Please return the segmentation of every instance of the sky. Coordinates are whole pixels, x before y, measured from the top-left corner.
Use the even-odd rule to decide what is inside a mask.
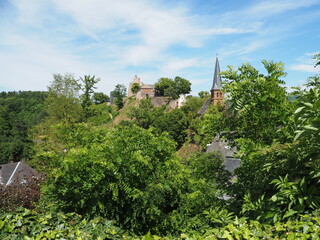
[[[77,80],[87,74],[101,78],[96,91],[108,94],[119,84],[128,85],[137,74],[144,83],[152,84],[162,77],[172,78],[179,76],[189,80],[192,84],[192,95],[204,90],[209,91],[211,87],[216,56],[218,54],[221,71],[226,70],[228,66],[238,67],[243,63],[249,63],[265,74],[261,60],[282,61],[285,65],[287,75],[284,79],[288,87],[296,86],[306,83],[307,78],[319,72],[314,66],[313,54],[320,52],[320,0],[203,0],[43,0],[0,0],[0,91],[16,91],[20,90],[45,91],[53,79],[53,74],[61,74],[72,73]]]

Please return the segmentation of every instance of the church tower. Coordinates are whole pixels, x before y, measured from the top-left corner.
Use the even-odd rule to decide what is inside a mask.
[[[224,94],[221,90],[221,82],[220,69],[218,57],[216,57],[215,70],[214,72],[213,83],[211,90],[211,103],[212,101],[214,105],[223,104]]]

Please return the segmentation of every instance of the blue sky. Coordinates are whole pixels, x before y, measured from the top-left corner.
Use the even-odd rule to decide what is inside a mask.
[[[0,91],[27,90],[46,90],[54,73],[73,73],[76,79],[88,74],[101,78],[97,91],[108,93],[118,84],[128,85],[136,73],[144,83],[154,83],[161,77],[171,77],[180,76],[191,81],[193,95],[202,90],[209,90],[212,84],[215,56],[219,54],[221,71],[229,65],[237,67],[242,63],[248,62],[263,72],[261,59],[285,62],[287,75],[285,79],[287,86],[295,86],[305,83],[306,79],[320,71],[313,67],[314,63],[311,56],[320,51],[320,0],[241,0],[197,0],[164,1],[157,0],[0,0]]]

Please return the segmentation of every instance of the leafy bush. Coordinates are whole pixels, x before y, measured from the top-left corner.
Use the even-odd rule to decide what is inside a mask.
[[[82,134],[83,142],[79,141],[77,147],[71,148],[65,157],[60,168],[56,170],[44,196],[51,196],[51,200],[56,201],[61,210],[83,214],[92,217],[97,215],[113,219],[124,228],[133,230],[144,233],[147,229],[160,228],[161,222],[167,218],[167,214],[176,209],[180,189],[183,185],[179,185],[182,181],[181,166],[174,155],[175,147],[174,142],[163,136],[155,137],[148,131],[136,126],[119,126],[109,132],[94,131]],[[93,137],[96,141],[90,141]]]
[[[257,221],[249,221],[244,218],[239,218],[235,217],[233,221],[228,216],[226,221],[227,225],[222,227],[208,228],[205,233],[193,232],[186,232],[182,233],[178,236],[169,235],[161,237],[153,235],[149,232],[143,236],[137,236],[134,234],[126,232],[115,226],[113,222],[98,217],[91,220],[88,220],[77,214],[73,213],[63,214],[65,213],[42,213],[32,210],[26,210],[22,209],[15,213],[3,212],[0,213],[0,238],[4,240],[19,239],[89,239],[141,239],[145,240],[156,239],[189,239],[187,240],[196,239],[269,239],[319,239],[320,235],[320,218],[318,212],[311,214],[303,215],[296,219],[282,223],[278,222],[272,225],[267,224],[263,224]]]
[[[37,178],[33,177],[28,177],[25,183],[21,183],[18,181],[13,181],[10,185],[6,186],[0,184],[0,210],[14,210],[19,207],[22,207],[30,209],[34,208],[35,203],[39,200],[40,196],[40,184],[43,182],[44,178],[40,173]]]
[[[84,219],[80,215],[73,213],[63,214],[65,213],[40,213],[33,210],[21,209],[16,212],[8,213],[10,212],[4,212],[0,213],[0,238],[4,240],[19,239],[82,239],[91,240],[100,239],[131,239],[124,231],[114,226],[112,222],[101,218],[95,218],[91,220]]]

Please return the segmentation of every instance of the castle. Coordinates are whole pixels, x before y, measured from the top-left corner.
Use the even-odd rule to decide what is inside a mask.
[[[147,97],[147,96],[152,98],[153,97],[155,96],[154,88],[154,84],[144,84],[136,74],[132,82],[130,82],[128,90],[128,97],[130,97],[134,96],[139,100]],[[136,94],[132,93],[132,87],[135,83],[140,85],[140,89]]]
[[[223,104],[224,96],[224,94],[221,89],[222,88],[221,83],[220,69],[218,57],[216,57],[215,70],[214,69],[213,84],[211,90],[210,89],[211,94],[211,98],[207,100],[199,112],[199,114],[203,114],[207,109],[210,104],[213,103],[214,105],[218,105]],[[153,99],[153,100],[157,100],[154,98],[162,98],[160,97],[155,97],[155,95],[154,84],[144,84],[141,80],[136,74],[134,78],[129,84],[128,91],[128,97],[136,97],[137,100],[140,100],[144,98],[149,97]],[[180,96],[180,97],[176,102],[176,107],[182,107],[185,101],[185,96]],[[140,85],[140,89],[135,93],[132,92],[132,87],[136,84]],[[162,102],[161,104],[154,104],[157,105],[162,105]],[[154,102],[156,103],[156,101],[152,101]]]

